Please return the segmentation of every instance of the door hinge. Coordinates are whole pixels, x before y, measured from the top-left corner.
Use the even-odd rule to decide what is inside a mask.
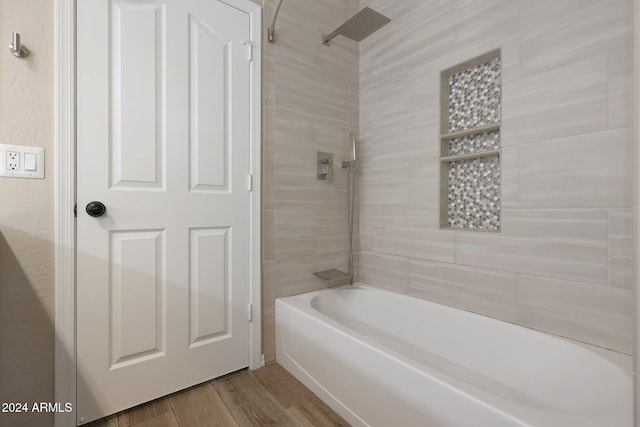
[[[250,303],[248,306],[248,321],[251,322],[252,322],[253,316],[252,304]]]
[[[253,189],[253,175],[251,174],[248,175],[247,187],[248,191],[252,191]]]
[[[248,50],[247,58],[250,63],[253,59],[253,46],[252,41],[244,41],[243,44],[247,46]]]
[[[77,204],[74,204],[74,217],[77,217]]]

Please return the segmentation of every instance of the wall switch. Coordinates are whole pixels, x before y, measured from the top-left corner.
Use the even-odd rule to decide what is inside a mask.
[[[44,148],[15,145],[0,144],[0,159],[4,159],[4,161],[0,160],[0,177],[26,178],[37,179],[44,179]]]
[[[32,172],[37,170],[37,154],[33,153],[25,153],[24,156],[24,170]]]

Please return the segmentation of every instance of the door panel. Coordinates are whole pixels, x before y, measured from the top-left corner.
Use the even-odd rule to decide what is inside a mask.
[[[228,242],[231,234],[229,228],[196,229],[190,230],[190,261],[191,265],[190,286],[190,317],[191,345],[200,345],[215,339],[224,338],[229,332],[229,324],[227,311],[229,291]]]
[[[164,309],[164,264],[165,266],[163,230],[124,232],[120,231],[110,233],[111,240],[110,269],[110,339],[111,369],[145,360],[164,354],[164,321],[166,313]],[[139,308],[145,306],[145,311]]]
[[[78,421],[84,423],[216,377],[249,365],[249,284],[250,194],[245,184],[250,171],[250,70],[246,42],[250,37],[248,14],[215,0],[78,0],[77,21],[77,202],[77,313]],[[95,218],[84,213],[84,206],[95,199],[107,205],[106,215]]]
[[[131,188],[148,187],[162,188],[162,182],[164,142],[165,138],[163,122],[165,109],[164,99],[163,77],[165,73],[165,45],[166,31],[165,18],[166,6],[163,2],[141,3],[113,1],[111,7],[110,46],[109,45],[111,84],[111,145],[112,185]]]
[[[209,27],[190,16],[189,60],[190,64],[190,128],[191,166],[191,189],[203,190],[227,191],[227,176],[228,130],[226,113],[226,107],[229,103],[229,75],[232,71],[232,64],[229,57],[232,47],[222,36]]]

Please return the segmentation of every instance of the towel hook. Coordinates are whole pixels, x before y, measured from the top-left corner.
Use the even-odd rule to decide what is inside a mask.
[[[29,50],[20,43],[20,34],[13,31],[12,36],[12,42],[9,46],[9,49],[13,55],[20,58],[25,58],[30,54]]]

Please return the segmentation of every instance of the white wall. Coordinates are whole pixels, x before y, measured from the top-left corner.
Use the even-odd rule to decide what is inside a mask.
[[[361,0],[360,7],[371,6],[394,20],[360,45],[361,224],[361,277],[363,281],[626,353],[632,351],[632,116],[633,0],[566,0],[560,1],[452,0]],[[503,68],[502,167],[502,231],[498,233],[439,230],[439,86],[441,70],[501,47]]]
[[[0,6],[0,143],[45,147],[45,180],[0,178],[0,402],[53,402],[54,330],[53,301],[54,297],[53,200],[53,30],[53,1],[31,0],[1,0]],[[0,413],[0,426],[45,426],[53,424],[53,414],[12,414]],[[22,42],[32,51],[27,59],[17,59],[7,50],[13,30],[22,34]]]

